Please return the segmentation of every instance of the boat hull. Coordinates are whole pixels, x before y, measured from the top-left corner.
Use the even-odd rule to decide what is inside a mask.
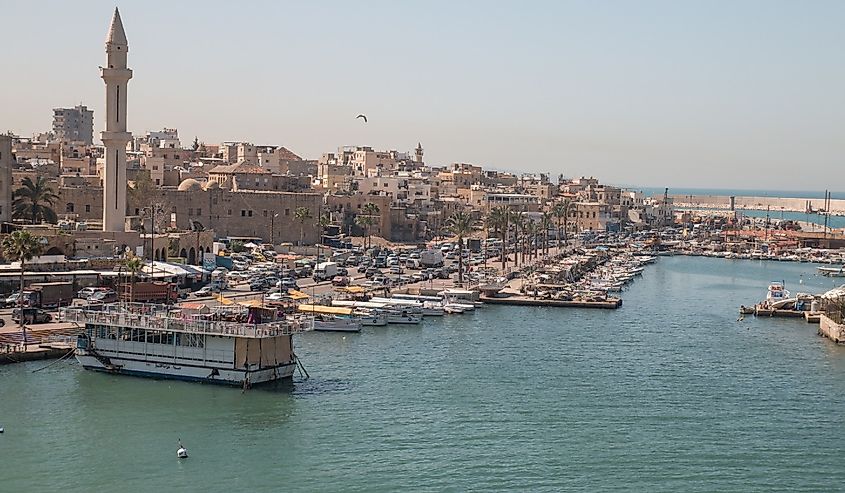
[[[109,357],[110,366],[107,366],[95,357],[87,353],[78,351],[76,355],[77,361],[87,370],[157,379],[171,379],[234,386],[243,386],[245,378],[251,385],[292,378],[296,364],[292,362],[273,367],[254,370],[240,370],[195,366],[176,363],[166,363],[136,360],[116,357]],[[215,368],[217,374],[213,375]]]

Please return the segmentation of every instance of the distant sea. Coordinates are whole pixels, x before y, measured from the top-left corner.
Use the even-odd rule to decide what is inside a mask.
[[[771,190],[735,189],[699,188],[669,187],[668,193],[671,195],[700,195],[733,196],[776,197],[791,198],[824,199],[824,191]],[[625,189],[642,191],[646,196],[663,195],[664,191],[664,187],[652,187],[624,186]],[[845,192],[832,191],[832,199],[845,199]]]

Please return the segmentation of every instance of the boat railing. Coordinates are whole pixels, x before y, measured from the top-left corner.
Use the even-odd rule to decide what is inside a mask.
[[[143,328],[149,330],[156,330],[225,336],[259,338],[289,335],[310,330],[310,321],[305,317],[290,317],[283,320],[263,323],[245,323],[204,319],[197,316],[182,314],[178,312],[170,313],[155,312],[141,313],[126,311],[93,310],[77,307],[68,307],[60,310],[60,319],[66,322],[73,322],[83,324],[95,324],[131,328]]]

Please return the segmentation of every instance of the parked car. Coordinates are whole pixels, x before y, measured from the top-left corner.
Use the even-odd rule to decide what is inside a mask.
[[[342,276],[338,275],[340,276],[335,276],[332,280],[332,285],[337,286],[347,286],[351,283],[349,277],[346,276]]]
[[[379,274],[380,274],[380,270],[377,268],[369,267],[365,272],[365,276],[368,280],[369,279]]]
[[[361,263],[357,268],[356,271],[359,273],[365,273],[368,269],[367,265],[365,263]]]
[[[88,302],[107,303],[112,303],[118,301],[118,296],[116,292],[110,289],[104,289],[95,292],[86,299]]]
[[[280,292],[277,292],[267,295],[265,299],[268,301],[280,301],[284,298],[284,294]]]
[[[221,291],[217,288],[209,285],[201,288],[193,293],[196,297],[210,296]]]
[[[24,319],[24,323],[33,324],[48,323],[52,321],[52,316],[44,310],[39,308],[23,308]],[[20,322],[20,308],[15,308],[12,313],[12,320],[16,322]]]

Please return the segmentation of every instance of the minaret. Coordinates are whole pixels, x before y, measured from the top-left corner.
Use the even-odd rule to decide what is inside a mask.
[[[423,162],[423,149],[420,142],[418,145],[415,150],[414,162],[421,163]]]
[[[106,85],[106,120],[105,129],[100,135],[105,148],[105,166],[103,176],[104,199],[103,216],[103,231],[114,232],[123,232],[125,228],[126,194],[126,147],[132,136],[126,131],[127,83],[132,77],[132,71],[127,68],[128,44],[118,9],[116,7],[106,41],[107,67],[101,67],[101,76]]]

